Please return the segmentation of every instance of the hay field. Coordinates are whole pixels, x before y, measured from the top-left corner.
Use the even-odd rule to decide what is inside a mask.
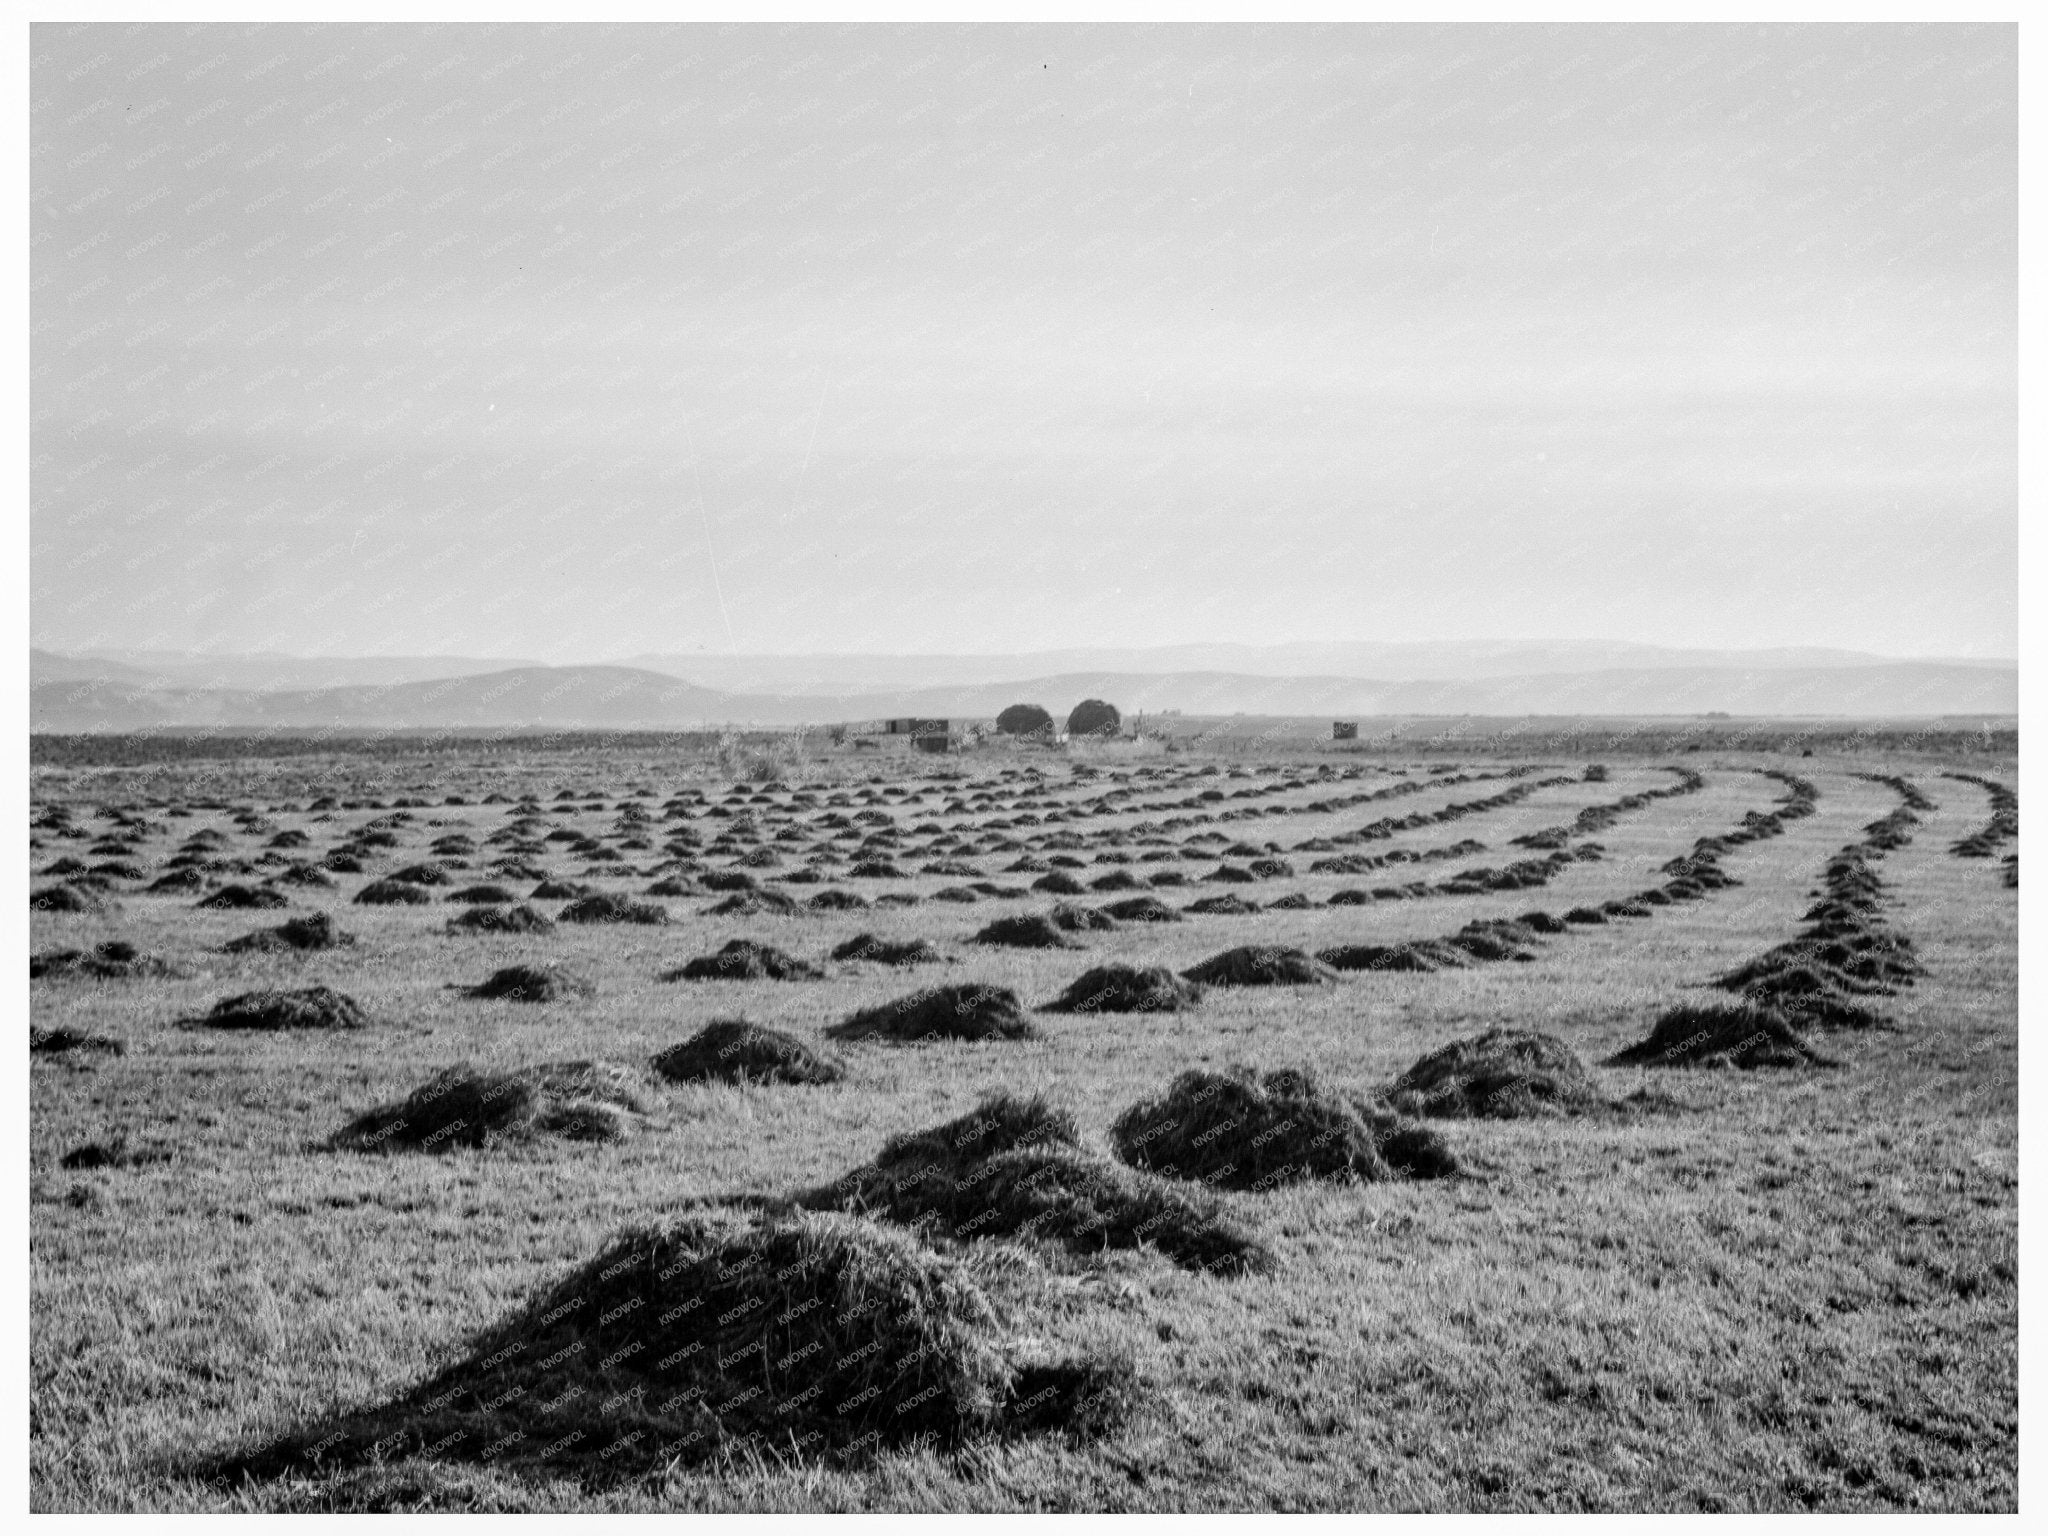
[[[709,752],[478,751],[419,768],[358,756],[37,771],[31,793],[31,1481],[37,1509],[1658,1509],[2015,1509],[2017,1496],[2017,806],[2011,757],[1942,755],[1875,737],[1858,750],[1630,756],[1436,759],[1282,746],[1254,753],[817,754],[736,774]],[[1499,1028],[1550,1037],[1561,1078],[1498,1061],[1485,1092],[1393,1091],[1423,1057]],[[1156,1012],[1047,1007],[1095,968],[1191,970],[1240,950]],[[1652,1035],[1685,1004],[1777,1019],[1794,1051]],[[1709,985],[1783,945],[1780,990]],[[466,914],[524,907],[549,921],[513,932],[450,927]],[[935,1014],[895,1006],[937,987],[959,988]],[[1209,1090],[1246,1108],[1189,1119]],[[919,1029],[840,1029],[858,1014]]]

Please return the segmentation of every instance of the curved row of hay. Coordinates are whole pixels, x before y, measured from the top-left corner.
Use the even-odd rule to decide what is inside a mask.
[[[1571,927],[1601,925],[1613,918],[1648,918],[1659,908],[1701,897],[1737,883],[1720,868],[1720,858],[1733,847],[1782,833],[1784,823],[1810,814],[1817,792],[1809,782],[1774,770],[1767,775],[1786,784],[1786,792],[1771,812],[1748,811],[1734,832],[1698,838],[1690,851],[1664,864],[1665,882],[1593,908],[1575,908],[1560,917],[1538,910],[1514,919],[1474,919],[1452,935],[1390,944],[1365,943],[1333,946],[1320,951],[1316,959],[1336,970],[1426,973],[1484,963],[1533,960],[1541,937],[1566,932]],[[1694,775],[1686,770],[1672,770],[1687,774],[1683,784],[1647,793],[1666,797],[1691,792]]]
[[[1987,858],[1992,856],[2002,844],[2016,837],[2018,832],[2017,794],[2014,789],[1997,781],[1969,773],[1949,772],[1945,777],[1977,785],[1990,797],[1992,811],[1990,820],[1975,832],[1952,844],[1950,851],[1957,856],[1969,858]],[[2007,883],[2017,886],[2016,855],[2011,861],[2012,879]]]
[[[1704,777],[1692,769],[1668,765],[1661,770],[1679,777],[1676,784],[1659,789],[1632,793],[1613,801],[1589,806],[1581,810],[1570,825],[1546,828],[1511,839],[1515,844],[1533,849],[1561,849],[1571,837],[1586,837],[1610,827],[1624,815],[1662,800],[1691,794],[1704,787]],[[1605,782],[1607,775],[1603,767],[1597,780],[1592,777],[1593,769],[1589,768],[1585,779],[1589,782]]]
[[[1889,1021],[1864,1000],[1911,985],[1922,969],[1908,937],[1891,932],[1882,912],[1882,881],[1872,862],[1909,840],[1917,816],[1907,805],[1865,826],[1863,839],[1833,854],[1824,869],[1824,895],[1805,914],[1801,933],[1709,983],[1737,995],[1733,1004],[1682,1004],[1662,1012],[1647,1037],[1610,1058],[1617,1065],[1773,1067],[1828,1066],[1837,1064],[1806,1041],[1805,1030],[1889,1027]],[[1863,774],[1898,789],[1903,797],[1922,798],[1907,781]]]

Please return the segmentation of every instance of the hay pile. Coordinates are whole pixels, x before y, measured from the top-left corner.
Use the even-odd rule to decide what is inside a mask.
[[[220,999],[206,1015],[187,1022],[214,1029],[286,1030],[291,1029],[352,1030],[366,1027],[370,1021],[361,1006],[346,994],[318,985],[296,990],[261,990]]]
[[[367,905],[417,905],[430,903],[433,898],[428,891],[418,885],[380,879],[365,886],[354,898],[356,903]]]
[[[449,894],[447,898],[451,902],[474,905],[505,905],[515,903],[518,899],[512,891],[502,885],[486,883],[464,887]]]
[[[624,924],[661,925],[670,922],[670,915],[666,908],[656,903],[640,902],[616,893],[597,893],[572,901],[559,912],[558,921],[582,924]]]
[[[1082,882],[1064,870],[1053,870],[1031,882],[1031,889],[1047,894],[1058,896],[1070,896],[1084,894],[1087,889]]]
[[[1121,925],[1119,920],[1104,910],[1072,903],[1056,903],[1046,916],[1054,926],[1065,932],[1116,931]]]
[[[555,879],[542,879],[529,894],[529,900],[572,900],[593,894],[591,887],[580,882]]]
[[[1185,921],[1181,913],[1155,896],[1143,895],[1105,904],[1100,910],[1119,922],[1142,922],[1165,923]]]
[[[1184,1071],[1159,1097],[1131,1106],[1115,1122],[1110,1132],[1118,1156],[1136,1167],[1229,1188],[1262,1191],[1284,1183],[1315,1179],[1374,1181],[1397,1177],[1436,1178],[1457,1173],[1458,1161],[1435,1132],[1366,1101],[1324,1089],[1308,1072],[1289,1069],[1260,1074],[1238,1065],[1224,1072]]]
[[[30,957],[30,980],[76,977],[104,980],[180,977],[185,973],[157,956],[139,951],[132,942],[109,939],[89,951],[65,948],[35,954]]]
[[[340,929],[328,913],[318,912],[289,920],[274,928],[259,930],[230,941],[222,948],[230,953],[322,950],[355,945],[357,937]]]
[[[272,891],[268,885],[223,885],[219,891],[195,901],[194,905],[210,911],[241,911],[263,907],[283,907],[290,904],[282,891]]]
[[[1249,915],[1261,910],[1258,904],[1235,894],[1228,894],[1198,899],[1184,910],[1191,914],[1204,915]]]
[[[929,988],[877,1007],[859,1011],[825,1032],[836,1039],[858,1040],[880,1037],[902,1041],[941,1039],[981,1040],[1038,1038],[1040,1032],[1026,1015],[1016,994],[1008,987],[969,983]]]
[[[1475,1037],[1456,1041],[1418,1060],[1393,1084],[1386,1098],[1391,1109],[1416,1117],[1517,1119],[1577,1114],[1603,1109],[1607,1105],[1577,1053],[1555,1036],[1520,1029],[1496,1028]]]
[[[939,962],[944,958],[941,952],[927,940],[888,940],[874,934],[864,932],[840,944],[831,951],[831,959],[845,961],[864,961],[892,965],[910,965]]]
[[[672,1082],[703,1082],[825,1084],[843,1079],[843,1066],[816,1052],[792,1035],[737,1019],[714,1020],[691,1038],[654,1056],[651,1067],[660,1076]]]
[[[529,904],[523,903],[507,907],[479,906],[450,920],[447,926],[450,932],[541,933],[553,931],[556,925],[553,920]]]
[[[1660,1015],[1647,1038],[1609,1057],[1608,1066],[1735,1067],[1745,1069],[1837,1065],[1811,1048],[1781,1014],[1749,1004],[1687,1004],[1676,1005]]]
[[[400,1103],[374,1108],[352,1122],[333,1138],[334,1149],[365,1152],[418,1151],[440,1152],[459,1147],[477,1149],[548,1139],[607,1142],[622,1139],[648,1108],[643,1075],[631,1068],[604,1061],[567,1061],[506,1072],[485,1072],[464,1063],[444,1070]]]
[[[870,906],[868,899],[858,893],[841,888],[833,887],[819,892],[810,897],[806,904],[811,910],[822,911],[853,910],[865,909]]]
[[[1270,1254],[1212,1198],[1198,1198],[1164,1181],[1118,1165],[1084,1148],[1072,1117],[1037,1097],[1025,1099],[997,1092],[968,1114],[940,1126],[892,1138],[874,1161],[809,1199],[925,1229],[956,1240],[1038,1238],[1081,1253],[1151,1245],[1184,1267],[1238,1273],[1270,1267]]]
[[[117,1133],[108,1143],[89,1142],[73,1148],[62,1155],[58,1166],[68,1171],[81,1171],[143,1167],[172,1161],[173,1153],[169,1147],[155,1143],[129,1144],[124,1133]]]
[[[784,892],[758,888],[738,892],[705,910],[705,915],[722,916],[756,916],[761,915],[798,916],[805,910],[801,904]]]
[[[112,910],[113,904],[98,891],[93,889],[81,879],[32,891],[30,901],[31,911],[49,913],[80,914],[99,914]]]
[[[1164,966],[1141,967],[1115,963],[1091,968],[1075,980],[1045,1011],[1089,1013],[1096,1012],[1159,1012],[1176,1011],[1199,1002],[1204,990],[1199,984],[1185,980]]]
[[[30,1029],[30,1055],[62,1055],[77,1051],[85,1051],[117,1055],[126,1054],[126,1043],[114,1038],[63,1027],[50,1028],[32,1025]]]
[[[556,967],[516,964],[499,969],[477,986],[468,989],[467,994],[473,998],[530,1002],[548,1002],[595,996],[597,989],[594,982]]]
[[[1028,914],[996,919],[971,937],[970,942],[998,946],[1035,949],[1070,949],[1080,947],[1046,914]]]
[[[1206,985],[1237,986],[1291,985],[1329,982],[1335,978],[1334,969],[1299,949],[1273,945],[1248,945],[1227,950],[1186,970],[1183,974],[1192,981]]]
[[[1027,1344],[1010,1339],[967,1265],[891,1228],[838,1212],[706,1210],[619,1235],[592,1259],[475,1342],[464,1360],[381,1408],[310,1428],[209,1469],[238,1482],[435,1455],[482,1462],[511,1475],[566,1477],[592,1488],[665,1477],[680,1463],[854,1462],[876,1451],[921,1444],[951,1449],[980,1438],[1064,1427],[1072,1434],[1100,1434],[1122,1420],[1135,1394],[1129,1363],[1106,1359],[1026,1359]]]
[[[728,942],[715,954],[699,957],[661,976],[663,981],[710,979],[744,980],[763,979],[788,980],[816,980],[825,977],[821,969],[771,946],[746,939],[735,939]]]

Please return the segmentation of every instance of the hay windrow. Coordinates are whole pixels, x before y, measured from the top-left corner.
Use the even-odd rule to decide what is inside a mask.
[[[989,984],[964,983],[925,989],[889,1003],[859,1011],[825,1032],[834,1039],[853,1040],[884,1038],[912,1042],[941,1039],[980,1040],[1017,1040],[1038,1038],[1039,1032],[1010,988]]]
[[[1089,969],[1068,986],[1058,999],[1046,1006],[1046,1011],[1085,1013],[1172,1012],[1193,1006],[1203,997],[1202,985],[1183,979],[1165,966],[1137,966],[1114,963]]]
[[[922,939],[888,940],[874,934],[865,932],[845,941],[831,950],[831,959],[842,961],[863,961],[891,965],[911,965],[941,962],[945,957],[931,942]]]
[[[1068,949],[1080,947],[1045,914],[1029,914],[1002,918],[989,923],[974,935],[969,942],[996,946],[1037,949]]]
[[[401,1102],[369,1110],[338,1132],[330,1144],[334,1150],[362,1152],[445,1152],[460,1148],[479,1149],[550,1139],[601,1142],[621,1140],[649,1109],[644,1076],[634,1069],[604,1061],[567,1061],[503,1072],[487,1072],[465,1063],[445,1069]]]
[[[1609,1066],[1732,1067],[1747,1069],[1837,1065],[1811,1047],[1780,1013],[1748,1004],[1684,1004],[1665,1010],[1645,1039],[1609,1057]]]
[[[620,1234],[593,1258],[472,1344],[462,1360],[385,1406],[306,1429],[208,1468],[217,1474],[271,1478],[431,1454],[606,1485],[753,1449],[787,1459],[856,1463],[876,1450],[923,1443],[949,1448],[977,1439],[1072,1423],[1096,1434],[1118,1423],[1135,1381],[1126,1365],[1104,1359],[1024,1362],[965,1263],[924,1246],[914,1236],[843,1212],[706,1210]]]
[[[203,1028],[264,1031],[296,1029],[353,1030],[368,1027],[369,1016],[351,996],[321,985],[307,988],[284,990],[261,990],[220,999],[206,1015],[186,1022]]]
[[[815,1085],[840,1081],[844,1076],[844,1066],[816,1052],[793,1035],[738,1019],[714,1020],[689,1039],[654,1056],[651,1067],[662,1078],[676,1082],[718,1081]]]
[[[1217,1201],[1108,1160],[1084,1147],[1072,1116],[1040,1099],[996,1093],[956,1121],[890,1139],[873,1163],[854,1171],[809,1200],[903,1223],[953,1240],[1040,1239],[1080,1253],[1152,1246],[1184,1267],[1236,1274],[1270,1267],[1271,1255]]]
[[[1182,974],[1189,980],[1205,985],[1228,986],[1251,986],[1321,984],[1335,979],[1335,969],[1300,950],[1278,945],[1251,945],[1232,948],[1189,968]]]
[[[1590,1113],[1608,1106],[1576,1052],[1555,1036],[1520,1029],[1496,1028],[1475,1037],[1455,1041],[1421,1058],[1394,1083],[1386,1096],[1389,1107],[1410,1116],[1435,1118],[1528,1118]]]
[[[593,997],[597,991],[596,984],[589,979],[554,966],[516,964],[498,969],[484,981],[468,990],[468,995],[479,999],[527,1002],[550,1002]]]
[[[90,950],[60,949],[33,954],[29,962],[30,979],[82,978],[96,980],[162,979],[181,977],[187,973],[156,955],[140,951],[131,941],[108,940]]]
[[[357,943],[356,936],[341,930],[328,912],[317,912],[288,920],[274,928],[259,930],[230,941],[222,947],[226,953],[322,950],[352,946]]]
[[[1223,1072],[1186,1070],[1161,1095],[1129,1107],[1111,1127],[1112,1142],[1121,1160],[1149,1171],[1232,1189],[1262,1191],[1281,1184],[1313,1179],[1377,1181],[1395,1177],[1440,1178],[1458,1172],[1457,1159],[1434,1131],[1358,1099],[1327,1090],[1310,1074],[1293,1068],[1261,1074],[1237,1065]]]
[[[556,927],[555,922],[530,904],[521,903],[511,906],[479,906],[450,920],[447,926],[450,933],[551,933]]]
[[[663,981],[718,979],[819,980],[826,975],[821,969],[769,945],[742,938],[729,941],[715,954],[695,958],[681,967],[664,973]]]
[[[558,913],[557,921],[582,924],[618,924],[663,925],[671,921],[667,908],[656,903],[642,902],[614,893],[598,893],[572,901]]]

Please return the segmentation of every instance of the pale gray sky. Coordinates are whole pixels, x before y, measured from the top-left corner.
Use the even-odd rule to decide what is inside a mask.
[[[773,28],[39,25],[32,40],[32,633],[38,645],[517,655],[585,662],[649,651],[1004,651],[1097,644],[1595,635],[1678,645],[1835,645],[1898,654],[2012,654],[2016,648],[2016,76],[2012,27]]]

